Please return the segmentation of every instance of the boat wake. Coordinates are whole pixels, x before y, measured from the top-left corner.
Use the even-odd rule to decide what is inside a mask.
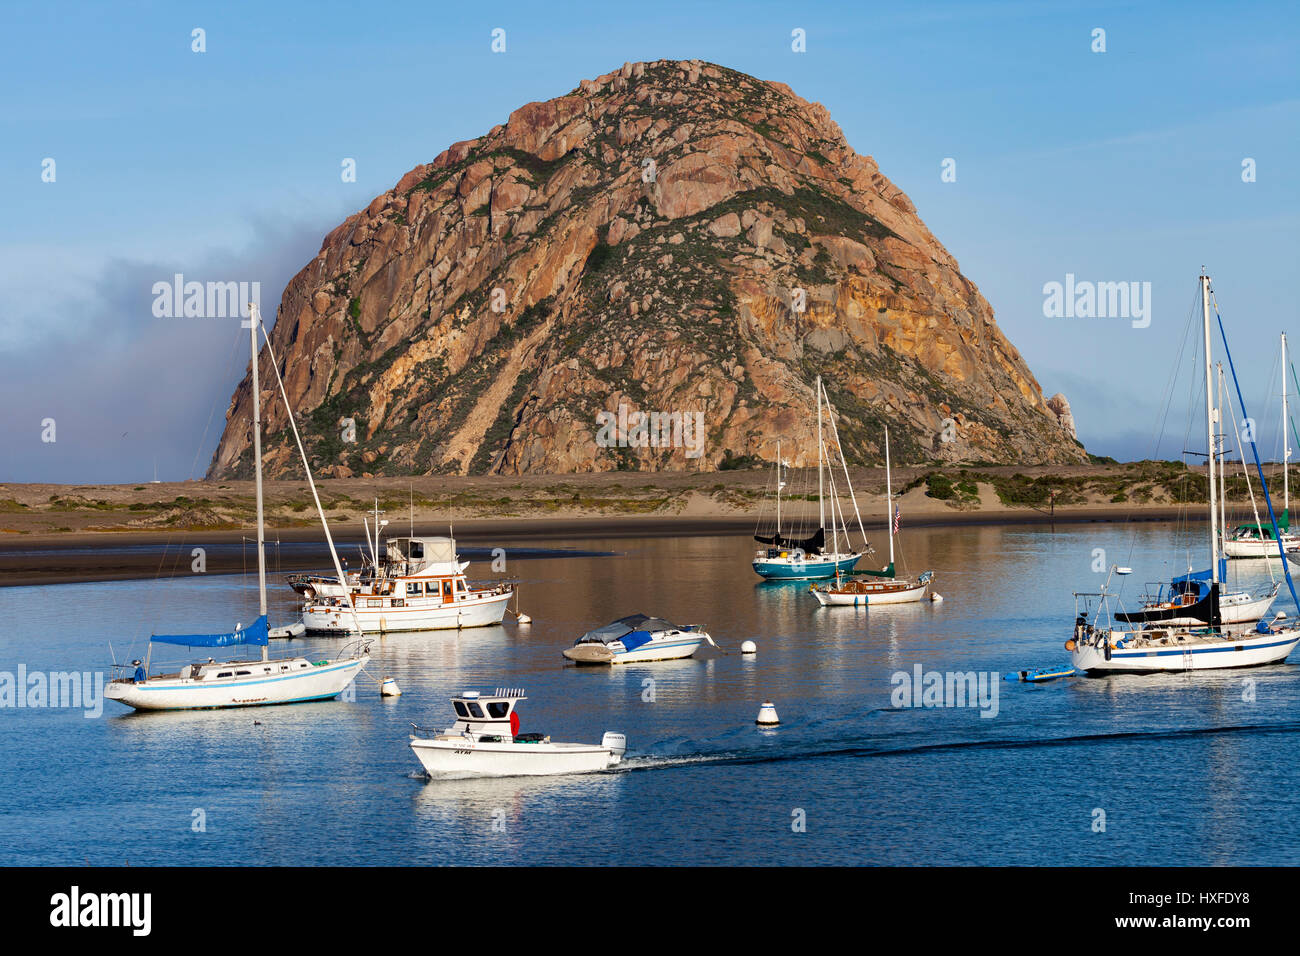
[[[770,747],[672,753],[655,753],[653,746],[648,753],[630,755],[609,773],[625,773],[713,764],[749,765],[814,760],[904,756],[972,750],[1002,750],[1092,746],[1102,744],[1153,741],[1172,741],[1241,734],[1276,736],[1300,733],[1300,721],[1292,722],[1090,734],[1053,738],[1011,738],[964,740],[940,740],[924,743],[901,744],[896,737],[876,739],[858,743],[827,741],[797,748],[783,744]]]

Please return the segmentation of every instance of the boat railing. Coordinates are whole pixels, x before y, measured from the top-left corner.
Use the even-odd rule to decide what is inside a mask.
[[[337,661],[369,654],[370,648],[373,642],[372,638],[358,638],[343,645],[335,655],[334,660]]]

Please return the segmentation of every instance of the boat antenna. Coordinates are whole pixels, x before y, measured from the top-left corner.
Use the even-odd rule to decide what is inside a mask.
[[[256,305],[250,304],[250,314],[255,328],[261,326],[269,357],[286,410],[286,414],[298,449],[303,462],[305,472],[319,516],[321,520],[333,563],[343,595],[347,601],[357,633],[364,636],[364,630],[356,611],[355,601],[352,596],[340,563],[333,539],[311,470],[300,435],[268,333],[260,318],[260,313]]]
[[[261,451],[260,392],[257,339],[257,329],[260,319],[255,305],[250,305],[249,329],[250,333],[253,445],[255,472],[255,489],[257,520],[257,546],[259,601],[259,613],[264,619],[268,614],[266,584],[265,540],[262,455]],[[265,663],[269,658],[268,646],[264,643],[261,649],[261,658]]]

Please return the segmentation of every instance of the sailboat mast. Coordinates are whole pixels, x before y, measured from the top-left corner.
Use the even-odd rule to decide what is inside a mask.
[[[1207,441],[1207,473],[1209,488],[1211,579],[1212,584],[1219,584],[1219,560],[1217,488],[1215,478],[1215,433],[1211,349],[1211,330],[1209,300],[1209,277],[1203,273],[1200,278],[1202,295],[1203,316],[1205,394]]]
[[[892,487],[890,472],[890,455],[888,429],[885,425],[885,444],[887,491],[887,518],[889,533],[889,562],[892,567],[894,561],[894,531]]]
[[[823,493],[823,451],[821,405],[822,386],[820,376],[816,377],[817,441],[818,461],[819,507],[819,528],[825,528],[825,514]]]
[[[782,484],[781,443],[778,438],[776,477],[776,533],[779,537],[781,526],[781,496]]]
[[[1220,518],[1220,542],[1226,541],[1228,537],[1226,511],[1226,431],[1224,409],[1224,396],[1225,378],[1222,363],[1216,363],[1218,387],[1218,397],[1217,401],[1220,430],[1218,434],[1218,451]]]
[[[250,332],[253,448],[254,452],[257,524],[257,547],[259,598],[259,614],[264,618],[267,614],[266,569],[265,565],[263,481],[260,424],[260,392],[257,339],[257,315],[250,310]],[[268,660],[268,646],[262,644],[262,661]]]
[[[1281,333],[1282,385],[1282,422],[1283,444],[1284,508],[1283,517],[1289,521],[1289,455],[1287,393],[1287,362],[1286,339],[1285,333]]]

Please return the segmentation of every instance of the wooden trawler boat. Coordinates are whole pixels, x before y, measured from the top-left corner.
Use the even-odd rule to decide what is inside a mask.
[[[467,628],[501,624],[514,591],[514,585],[504,582],[484,587],[471,585],[464,573],[470,562],[459,562],[453,537],[401,537],[387,540],[383,559],[379,557],[379,533],[381,526],[376,509],[373,540],[368,523],[366,533],[371,556],[368,566],[348,579],[347,586],[316,578],[298,579],[297,585],[304,597],[303,621],[308,631],[331,634],[351,634],[358,620],[368,633]]]
[[[414,724],[409,745],[430,777],[436,779],[458,779],[483,777],[535,776],[586,773],[607,769],[620,763],[626,750],[626,737],[620,733],[606,732],[599,745],[554,742],[544,733],[519,733],[520,721],[516,708],[519,701],[527,699],[520,689],[498,689],[492,696],[469,691],[450,699],[457,719],[445,731],[430,734]]]

